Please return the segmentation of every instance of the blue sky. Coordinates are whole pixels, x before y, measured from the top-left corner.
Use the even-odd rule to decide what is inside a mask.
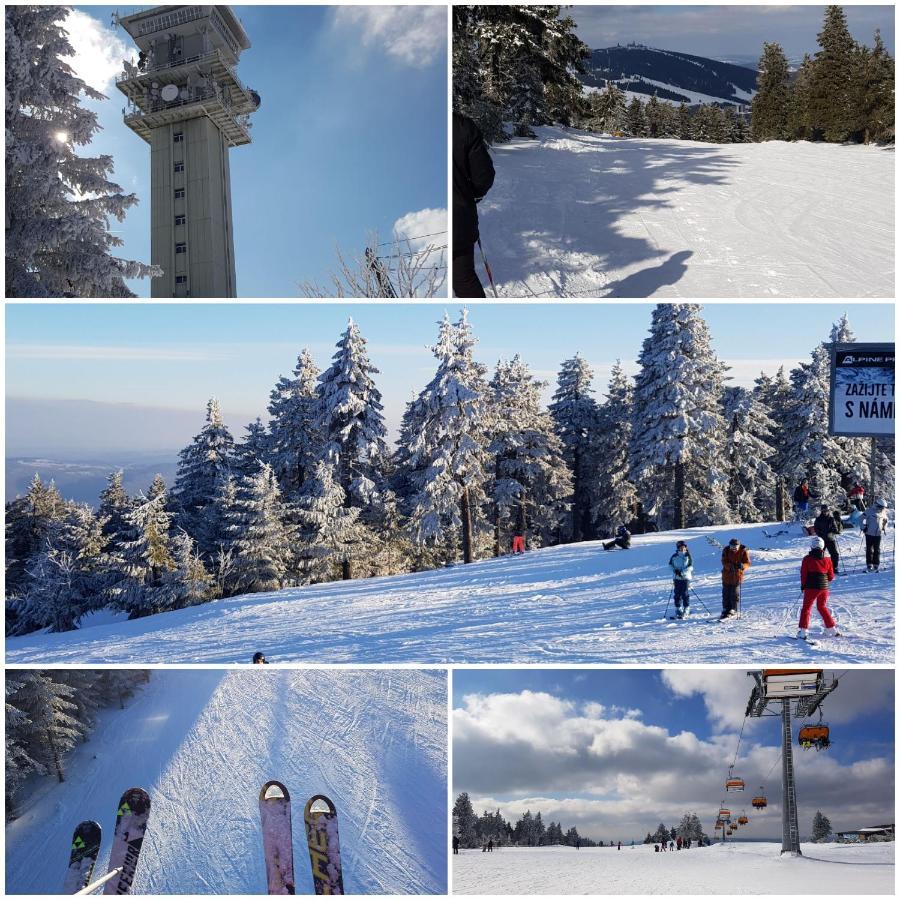
[[[528,808],[596,839],[639,839],[661,821],[674,825],[684,812],[696,811],[709,830],[720,799],[736,810],[747,809],[753,825],[743,839],[776,839],[780,834],[780,719],[743,719],[752,684],[745,671],[730,669],[555,670],[530,668],[522,670],[456,669],[453,674],[453,791],[468,791],[477,811],[498,807],[513,820]],[[801,830],[806,834],[815,809],[822,809],[837,829],[857,827],[893,815],[894,693],[892,670],[826,670],[827,680],[837,675],[840,685],[824,704],[824,720],[830,725],[833,744],[827,752],[805,751],[796,746],[797,724],[793,728]],[[725,795],[724,781],[733,762],[735,776],[746,780],[748,791]],[[754,815],[749,801],[761,785],[771,804],[764,815]]]
[[[764,41],[778,41],[790,59],[800,59],[804,53],[814,53],[817,49],[816,38],[824,18],[825,7],[792,5],[730,6],[655,6],[651,5],[613,6],[584,5],[572,7],[567,11],[577,23],[579,37],[594,49],[632,42],[642,43],[653,47],[721,59],[739,57],[742,64],[759,59]],[[844,5],[848,27],[858,41],[871,46],[875,28],[880,28],[885,45],[892,54],[894,49],[894,10],[892,5]]]
[[[324,282],[334,267],[336,246],[357,253],[375,230],[382,240],[391,237],[395,222],[412,213],[420,213],[419,222],[435,222],[435,215],[421,212],[447,208],[447,86],[446,9],[439,7],[236,6],[253,46],[241,56],[238,73],[244,83],[260,92],[263,104],[252,118],[253,144],[230,150],[235,242],[239,297],[297,297],[301,280]],[[81,6],[69,29],[77,51],[75,68],[110,99],[88,104],[98,111],[103,129],[83,154],[111,153],[116,161],[114,177],[127,191],[137,193],[141,201],[122,224],[111,223],[125,242],[120,255],[149,262],[149,146],[122,123],[123,96],[112,82],[123,57],[136,49],[124,29],[110,28],[111,12],[129,13],[131,7]],[[131,286],[140,296],[149,296],[149,281],[135,281]]]
[[[236,430],[258,415],[265,418],[269,391],[280,375],[290,374],[300,350],[308,345],[321,369],[329,365],[334,345],[352,314],[367,339],[371,361],[382,371],[376,381],[384,396],[386,423],[395,432],[407,400],[427,382],[435,366],[429,348],[445,308],[455,318],[460,307],[454,304],[75,304],[44,305],[6,304],[6,397],[18,400],[7,420],[7,453],[64,457],[72,450],[179,448],[199,428],[208,397],[218,396],[227,422]],[[478,341],[477,357],[489,366],[518,352],[538,376],[550,382],[548,398],[561,362],[579,351],[595,369],[598,397],[603,395],[613,361],[619,356],[631,373],[651,318],[652,304],[610,304],[471,305],[468,314]],[[845,311],[846,304],[706,304],[704,311],[718,355],[733,367],[734,384],[750,384],[760,370],[774,371],[779,364],[794,365],[828,336],[831,324]],[[848,311],[859,341],[885,341],[895,332],[891,304],[854,304]],[[89,410],[72,419],[61,413],[74,401],[93,401],[96,410],[115,413],[110,404],[130,403],[146,413],[129,429],[115,428],[115,415],[95,418]],[[53,421],[49,439],[36,422],[46,422],[48,413]]]

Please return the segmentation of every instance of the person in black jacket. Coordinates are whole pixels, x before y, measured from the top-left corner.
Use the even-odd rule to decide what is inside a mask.
[[[617,528],[614,540],[602,544],[604,550],[610,550],[614,547],[619,547],[623,549],[629,549],[631,545],[631,533],[623,523]]]
[[[495,171],[481,132],[473,120],[459,113],[453,112],[453,213],[452,255],[453,265],[453,293],[458,298],[484,298],[485,293],[475,270],[475,245],[478,239],[478,217],[476,205],[493,186]]]
[[[840,514],[829,510],[826,505],[821,505],[819,514],[814,521],[813,526],[815,534],[823,540],[825,549],[830,556],[835,573],[838,574],[839,564],[839,552],[836,541],[843,528]]]

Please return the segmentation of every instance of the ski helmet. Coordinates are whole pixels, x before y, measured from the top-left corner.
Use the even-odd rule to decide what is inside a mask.
[[[253,655],[253,664],[265,664],[266,660],[264,654],[258,651]]]
[[[826,514],[829,510],[829,508],[827,504],[822,504],[820,508],[822,512],[826,512]]]
[[[736,538],[732,538],[729,542],[730,547],[731,546],[735,546],[735,547],[740,545],[740,541]]]
[[[676,545],[676,549],[683,548],[687,549],[687,543],[683,540],[679,540]]]
[[[816,536],[811,539],[810,544],[810,549],[824,549],[825,543],[823,539],[818,536]]]
[[[888,505],[886,499],[882,498],[878,498],[876,502],[876,506],[880,508],[887,508]]]

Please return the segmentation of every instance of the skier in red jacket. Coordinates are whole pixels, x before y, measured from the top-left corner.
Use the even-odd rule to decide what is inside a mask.
[[[803,599],[797,636],[801,640],[807,640],[812,607],[814,603],[826,627],[825,635],[832,637],[840,636],[834,619],[827,606],[829,591],[829,585],[835,576],[833,565],[830,557],[825,554],[825,545],[822,539],[817,536],[810,541],[810,553],[803,558],[801,566],[801,584]]]

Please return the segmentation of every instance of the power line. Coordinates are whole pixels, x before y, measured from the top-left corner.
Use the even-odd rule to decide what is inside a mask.
[[[429,237],[446,234],[449,233],[445,230],[428,234],[413,236],[404,236],[396,238],[392,240],[381,242],[375,246],[380,246],[397,243],[404,241],[409,241],[423,239]]]

